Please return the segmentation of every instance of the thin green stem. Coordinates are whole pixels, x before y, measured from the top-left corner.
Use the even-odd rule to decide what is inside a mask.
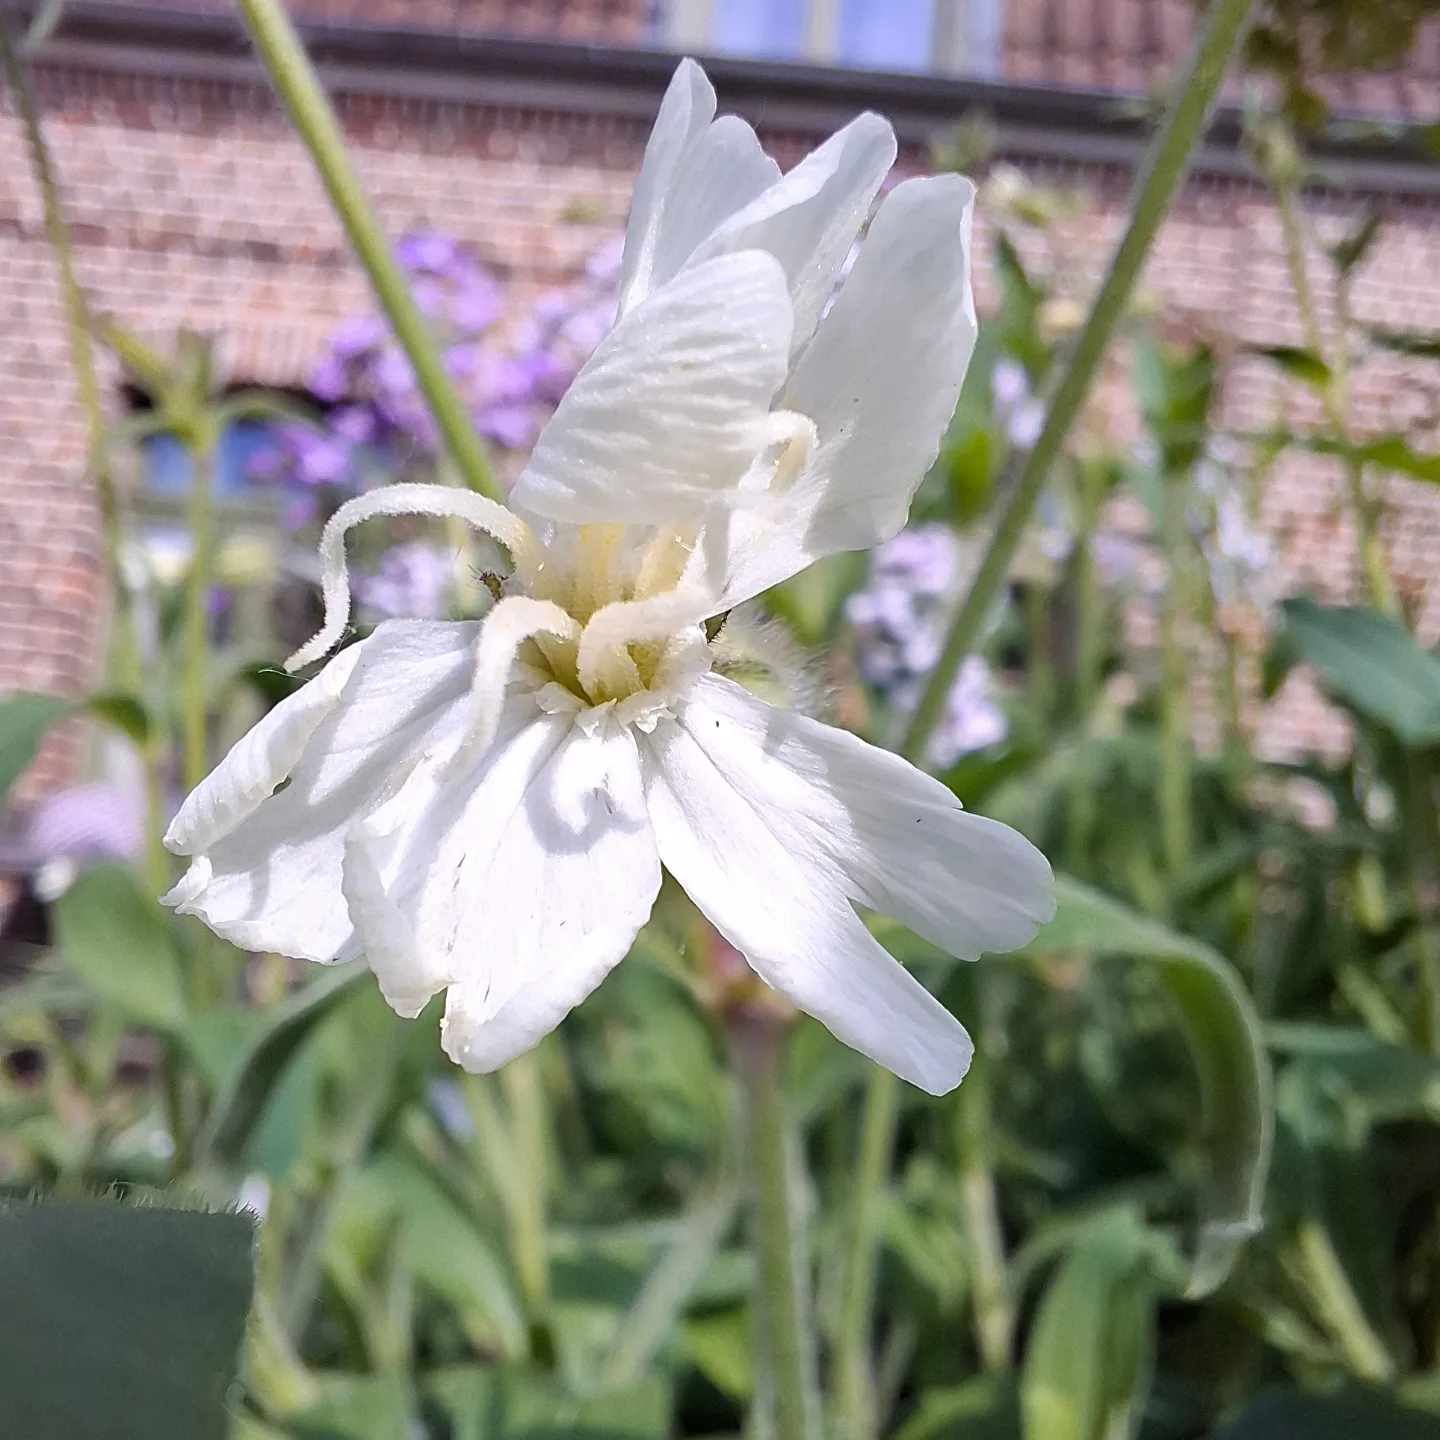
[[[192,471],[187,516],[193,553],[186,581],[183,638],[181,735],[184,779],[187,791],[198,785],[208,772],[208,688],[209,600],[214,554],[213,493],[213,439],[207,431],[189,447]]]
[[[1293,185],[1278,182],[1274,187],[1286,258],[1307,348],[1327,365],[1328,376],[1321,390],[1326,416],[1337,439],[1348,445],[1350,439],[1348,409],[1349,371],[1348,341],[1349,317],[1343,277],[1337,287],[1337,333],[1333,350],[1325,345],[1307,269],[1304,233]],[[1398,599],[1377,524],[1376,507],[1369,494],[1363,462],[1350,454],[1345,461],[1346,481],[1357,530],[1357,555],[1361,576],[1371,601],[1387,614],[1399,614]]]
[[[341,222],[416,376],[417,383],[450,453],[469,488],[496,500],[504,499],[484,447],[449,376],[404,275],[365,196],[334,113],[281,0],[235,0],[263,62],[302,140],[306,143]]]
[[[888,1179],[895,1139],[900,1081],[891,1072],[876,1068],[867,1092],[861,1120],[859,1150],[850,1180],[850,1202],[846,1211],[844,1265],[838,1323],[835,1338],[835,1391],[836,1431],[841,1440],[872,1440],[877,1432],[875,1378],[871,1355],[872,1308],[877,1256],[874,1240],[881,1198]]]
[[[971,589],[953,624],[944,650],[905,736],[901,753],[913,760],[922,755],[961,664],[974,644],[1002,586],[1033,509],[1077,415],[1085,401],[1165,215],[1188,170],[1190,154],[1203,133],[1213,101],[1246,29],[1252,0],[1213,0],[1180,89],[1152,146],[1138,181],[1129,224],[1050,405],[1042,434],[1023,464]]]
[[[120,572],[123,537],[122,515],[104,441],[106,425],[91,334],[88,308],[78,278],[55,170],[40,122],[38,109],[6,17],[0,10],[0,64],[16,102],[42,202],[44,228],[56,262],[66,318],[71,361],[87,432],[88,448],[99,508],[107,574],[112,588],[113,630],[110,658],[110,684],[126,693],[138,693],[141,679],[139,655],[129,597]]]
[[[786,1110],[783,1081],[783,1059],[790,1026],[772,1015],[741,1012],[730,1018],[729,1033],[744,1091],[745,1151],[750,1181],[753,1232],[759,1284],[755,1333],[757,1373],[767,1378],[774,1408],[776,1440],[814,1440],[818,1435],[818,1396],[809,1301],[808,1262],[801,1235],[796,1179],[797,1157]]]
[[[1068,789],[1068,837],[1069,865],[1072,873],[1082,874],[1086,871],[1095,815],[1094,791],[1085,755],[1104,662],[1104,630],[1105,604],[1099,571],[1091,548],[1103,504],[1107,476],[1103,465],[1091,459],[1081,467],[1075,568],[1076,624],[1074,700],[1075,731],[1077,751]]]
[[[539,1057],[533,1050],[506,1065],[500,1075],[507,1102],[510,1132],[514,1142],[517,1173],[511,1195],[510,1218],[513,1251],[520,1287],[532,1325],[544,1322],[549,1307],[548,1194],[550,1124]]]
[[[992,1121],[988,1076],[983,1059],[978,1056],[958,1097],[959,1131],[959,1206],[970,1264],[977,1345],[983,1367],[991,1373],[1004,1372],[1011,1367],[1016,1318],[1007,1273],[1004,1238],[1000,1220],[998,1196],[990,1152]]]
[[[1164,477],[1163,547],[1166,559],[1167,583],[1160,615],[1160,767],[1159,804],[1163,854],[1170,884],[1178,882],[1189,866],[1191,851],[1190,791],[1191,743],[1186,650],[1179,632],[1182,617],[1188,613],[1188,538],[1186,527],[1187,474]]]

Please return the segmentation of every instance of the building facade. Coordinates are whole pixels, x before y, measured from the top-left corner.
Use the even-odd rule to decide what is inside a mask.
[[[865,107],[895,120],[907,169],[924,168],[932,140],[968,115],[987,115],[997,153],[1025,171],[1081,187],[1092,197],[1083,217],[1055,232],[1068,293],[1081,300],[1097,281],[1123,217],[1144,127],[1115,97],[1161,88],[1188,43],[1194,13],[1185,0],[475,0],[297,0],[292,6],[332,91],[368,191],[390,233],[438,229],[463,240],[520,295],[567,281],[620,226],[649,125],[677,48],[706,54],[724,106],[748,116],[783,163]],[[71,0],[31,64],[85,289],[95,310],[158,340],[185,326],[217,336],[226,372],[239,383],[296,389],[337,324],[369,306],[366,288],[317,181],[227,10],[179,1]],[[97,520],[57,275],[13,102],[0,110],[0,688],[81,694],[96,682],[103,608]],[[1302,343],[1276,210],[1247,172],[1233,116],[1221,117],[1155,250],[1145,281],[1161,310],[1232,347]],[[1319,160],[1326,182],[1310,199],[1336,234],[1371,202],[1383,202],[1389,222],[1354,286],[1357,311],[1369,324],[1440,333],[1440,169],[1387,132],[1366,129]],[[1282,539],[1287,583],[1335,600],[1354,593],[1353,551],[1334,461],[1287,458],[1265,497],[1265,520]],[[1397,480],[1386,527],[1399,583],[1430,641],[1440,627],[1440,518],[1427,493]],[[1404,74],[1361,78],[1337,88],[1337,104],[1383,121],[1430,118],[1440,102],[1440,32],[1427,32]],[[1227,390],[1227,420],[1243,426],[1304,414],[1308,401],[1262,363],[1239,362]],[[1353,400],[1358,426],[1377,435],[1413,424],[1414,394],[1402,362],[1366,368]],[[1333,721],[1302,696],[1274,722],[1287,745],[1333,745]],[[74,766],[73,738],[61,737],[46,750],[29,786],[43,788]],[[989,236],[978,239],[982,306],[991,291]],[[110,366],[102,376],[109,405],[122,406],[121,376]],[[1116,400],[1117,434],[1134,422]],[[5,0],[17,28],[30,12]]]

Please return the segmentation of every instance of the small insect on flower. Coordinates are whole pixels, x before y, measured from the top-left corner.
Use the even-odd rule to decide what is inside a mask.
[[[347,502],[322,537],[326,623],[289,668],[317,661],[343,639],[350,610],[344,535],[366,517],[405,513],[461,517],[503,545],[512,563],[495,606],[477,623],[393,620],[338,655],[255,727],[186,801],[165,840],[193,863],[167,900],[240,946],[322,961],[363,954],[393,1008],[410,1017],[444,989],[443,1046],[465,1068],[487,1072],[535,1045],[622,959],[653,907],[664,867],[763,979],[860,1051],[927,1091],[943,1094],[962,1080],[973,1049],[963,1027],[867,931],[854,905],[878,909],[957,957],[1023,946],[1052,911],[1050,867],[1014,830],[968,813],[934,778],[849,734],[766,704],[715,670],[707,623],[827,554],[875,545],[897,533],[950,420],[976,335],[970,276],[971,183],[951,175],[902,182],[881,202],[851,270],[831,300],[836,280],[896,154],[890,125],[863,114],[783,176],[741,119],[715,116],[715,93],[699,66],[683,61],[667,91],[635,189],[619,280],[619,319],[560,402],[513,491],[511,508],[446,486],[394,485]]]

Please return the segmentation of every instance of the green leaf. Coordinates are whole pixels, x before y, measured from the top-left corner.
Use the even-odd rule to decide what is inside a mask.
[[[403,1154],[382,1153],[355,1177],[344,1193],[343,1206],[349,1224],[368,1218],[382,1227],[388,1216],[399,1217],[404,1258],[417,1283],[454,1306],[470,1340],[478,1348],[517,1358],[525,1355],[529,1344],[525,1315],[509,1273],[481,1229],[439,1183]]]
[[[457,1367],[433,1372],[424,1379],[425,1394],[447,1415],[453,1440],[664,1440],[670,1433],[670,1397],[667,1384],[654,1376],[631,1386],[577,1397],[555,1384],[511,1367],[491,1367]]]
[[[1329,1397],[1288,1392],[1272,1392],[1252,1402],[1239,1418],[1215,1431],[1213,1440],[1440,1440],[1440,1419],[1402,1409],[1380,1394],[1359,1392]]]
[[[6,794],[35,757],[45,733],[55,724],[72,713],[77,706],[74,700],[62,697],[19,691],[0,702],[0,799]]]
[[[754,1350],[748,1308],[738,1305],[726,1309],[691,1318],[683,1325],[682,1344],[686,1358],[720,1391],[740,1403],[746,1403],[755,1395]]]
[[[1365,258],[1379,234],[1384,218],[1380,210],[1371,205],[1361,217],[1357,226],[1330,248],[1330,255],[1341,276],[1347,278]]]
[[[1376,345],[1393,352],[1424,359],[1440,360],[1440,335],[1426,334],[1377,328],[1370,331],[1370,338]]]
[[[1316,667],[1329,691],[1364,717],[1388,729],[1407,745],[1422,746],[1440,742],[1440,661],[1420,648],[1399,620],[1369,609],[1350,607],[1324,607],[1306,598],[1293,598],[1282,602],[1284,642],[1295,656]]]
[[[85,713],[126,735],[138,745],[146,745],[150,734],[150,718],[144,706],[135,697],[124,694],[108,694],[91,697],[85,704]]]
[[[187,1014],[181,966],[164,909],[142,890],[131,872],[119,864],[108,863],[94,866],[61,896],[52,909],[59,951],[98,999],[112,1005],[130,1021],[171,1033],[179,1032]]]
[[[1160,979],[1183,1016],[1201,1086],[1200,1144],[1208,1159],[1203,1185],[1199,1242],[1187,1293],[1193,1298],[1210,1292],[1223,1280],[1245,1240],[1259,1229],[1265,1182],[1273,1140],[1270,1068],[1257,1018],[1245,988],[1230,963],[1210,947],[1130,909],[1120,901],[1064,875],[1056,876],[1056,915],[1033,942],[1028,953],[1075,952],[1158,962]]]
[[[0,1392],[5,1434],[32,1440],[132,1440],[221,1440],[227,1429],[225,1398],[235,1370],[251,1291],[253,1228],[247,1215],[137,1208],[112,1202],[0,1206]]]
[[[1329,385],[1332,379],[1332,371],[1323,358],[1304,348],[1289,346],[1272,346],[1268,347],[1251,347],[1248,352],[1270,360],[1278,366],[1290,377],[1318,390],[1322,390]]]
[[[610,1387],[636,1382],[677,1323],[698,1283],[733,1224],[738,1198],[734,1187],[727,1184],[704,1196],[683,1216],[673,1241],[646,1278],[638,1296],[623,1319],[613,1347],[602,1369],[602,1381]]]
[[[1440,1059],[1380,1037],[1367,1030],[1322,1025],[1272,1024],[1266,1028],[1267,1043],[1278,1054],[1310,1060],[1341,1100],[1366,1126],[1405,1120],[1419,1120],[1440,1123]]]
[[[1124,1206],[1100,1216],[1081,1235],[1042,1298],[1020,1377],[1023,1440],[1120,1440],[1136,1430],[1147,1392],[1154,1350],[1156,1285],[1152,1269],[1156,1241],[1133,1209]]]
[[[408,1388],[402,1380],[391,1376],[319,1376],[323,1398],[289,1421],[289,1433],[296,1440],[397,1440],[412,1432],[411,1402]]]
[[[1020,1429],[1019,1396],[1010,1378],[984,1376],[956,1386],[928,1390],[922,1393],[914,1414],[895,1432],[893,1440],[1014,1440]]]
[[[286,1001],[246,1048],[231,1077],[219,1094],[197,1145],[197,1155],[221,1162],[233,1162],[241,1156],[264,1112],[269,1099],[304,1040],[369,973],[364,965],[357,962],[334,967]]]

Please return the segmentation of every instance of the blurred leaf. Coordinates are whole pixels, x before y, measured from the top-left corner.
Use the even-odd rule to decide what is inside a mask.
[[[1359,713],[1393,732],[1405,745],[1420,746],[1440,742],[1440,661],[1420,648],[1399,620],[1369,609],[1324,607],[1306,598],[1292,598],[1282,602],[1284,642],[1292,654],[1316,667],[1329,690]]]
[[[95,318],[94,327],[104,344],[113,352],[133,378],[153,401],[157,402],[172,382],[171,362],[166,356],[143,341],[136,335],[110,318],[104,316]]]
[[[1384,218],[1380,210],[1371,205],[1364,211],[1356,227],[1330,248],[1330,255],[1341,276],[1348,277],[1359,264],[1364,260],[1380,232]]]
[[[1145,337],[1135,348],[1135,381],[1145,419],[1160,450],[1161,466],[1168,477],[1187,473],[1201,458],[1210,434],[1209,419],[1216,386],[1217,371],[1213,353],[1206,346],[1184,351],[1162,346]]]
[[[1128,1206],[1101,1216],[1084,1230],[1043,1296],[1026,1353],[1020,1385],[1024,1440],[1122,1440],[1136,1430],[1147,1394],[1155,1340],[1155,1282],[1152,1267],[1156,1239]]]
[[[318,1377],[324,1398],[289,1421],[289,1433],[296,1440],[399,1440],[411,1433],[411,1405],[408,1387],[403,1380],[392,1376],[322,1376]]]
[[[147,744],[150,732],[150,718],[144,706],[133,696],[122,694],[109,694],[91,697],[84,705],[87,714],[124,734],[138,745]]]
[[[474,1218],[432,1177],[403,1154],[388,1152],[376,1157],[347,1185],[342,1204],[352,1221],[367,1213],[371,1224],[384,1223],[391,1214],[399,1218],[403,1253],[417,1283],[454,1306],[473,1345],[511,1357],[523,1357],[528,1347],[526,1319],[512,1279]]]
[[[1393,352],[1420,358],[1440,360],[1440,335],[1388,330],[1383,328],[1370,330],[1370,338],[1376,345]]]
[[[69,698],[20,691],[0,701],[0,799],[5,795],[33,760],[48,729],[74,711],[77,702]]]
[[[253,1225],[246,1215],[138,1208],[111,1202],[0,1206],[0,1403],[6,1435],[38,1440],[221,1440],[227,1429],[225,1398],[235,1370],[252,1286]]]
[[[1102,892],[1063,875],[1056,877],[1056,916],[1029,947],[1030,953],[1076,952],[1159,961],[1158,976],[1180,1010],[1188,1031],[1203,1094],[1199,1144],[1208,1158],[1202,1198],[1201,1233],[1187,1294],[1205,1295],[1223,1280],[1240,1247],[1260,1226],[1263,1195],[1273,1137],[1270,1069],[1253,1004],[1231,965],[1215,950],[1142,915]]]
[[[664,1440],[670,1433],[670,1399],[668,1386],[653,1376],[630,1386],[581,1397],[569,1394],[557,1385],[511,1367],[456,1367],[426,1376],[425,1393],[448,1416],[453,1440]]]
[[[1332,381],[1332,371],[1323,358],[1304,348],[1289,346],[1249,347],[1248,352],[1270,360],[1291,377],[1317,390],[1324,390]]]
[[[1362,1030],[1323,1025],[1273,1024],[1266,1028],[1267,1043],[1279,1054],[1312,1060],[1327,1084],[1334,1086],[1343,1101],[1353,1104],[1366,1126],[1403,1120],[1427,1120],[1440,1123],[1440,1059]]]
[[[307,1036],[370,972],[361,962],[336,966],[287,1000],[249,1044],[231,1077],[218,1096],[197,1144],[197,1155],[229,1164],[240,1158],[286,1068]]]
[[[893,1440],[1013,1440],[1020,1431],[1019,1396],[1013,1381],[1008,1378],[985,1376],[954,1387],[930,1389],[922,1393],[914,1414],[894,1433]]]
[[[1365,441],[1355,442],[1324,434],[1283,431],[1275,431],[1249,437],[1265,450],[1276,452],[1288,446],[1293,446],[1360,466],[1373,465],[1428,484],[1440,484],[1440,455],[1415,450],[1404,436],[1396,435],[1384,436]]]
[[[864,579],[868,562],[865,552],[851,552],[822,560],[766,592],[766,602],[773,611],[788,623],[797,640],[804,646],[820,646],[831,636],[841,617],[845,600]]]
[[[682,1337],[684,1351],[696,1368],[723,1393],[739,1403],[747,1402],[753,1397],[755,1387],[754,1354],[748,1311],[744,1306],[734,1306],[728,1309],[692,1318],[684,1323]]]
[[[1402,1409],[1381,1395],[1358,1392],[1330,1397],[1286,1392],[1271,1392],[1252,1402],[1240,1417],[1216,1430],[1212,1440],[1440,1440],[1440,1418]]]
[[[700,1279],[733,1224],[738,1198],[734,1186],[726,1184],[699,1199],[682,1218],[673,1240],[644,1281],[642,1289],[622,1321],[613,1348],[601,1372],[602,1383],[609,1388],[636,1382],[674,1329]]]
[[[52,911],[59,950],[99,1000],[112,1005],[129,1020],[175,1034],[184,1026],[186,1007],[182,970],[164,909],[142,890],[133,874],[120,864],[106,863],[92,867],[53,904]]]

